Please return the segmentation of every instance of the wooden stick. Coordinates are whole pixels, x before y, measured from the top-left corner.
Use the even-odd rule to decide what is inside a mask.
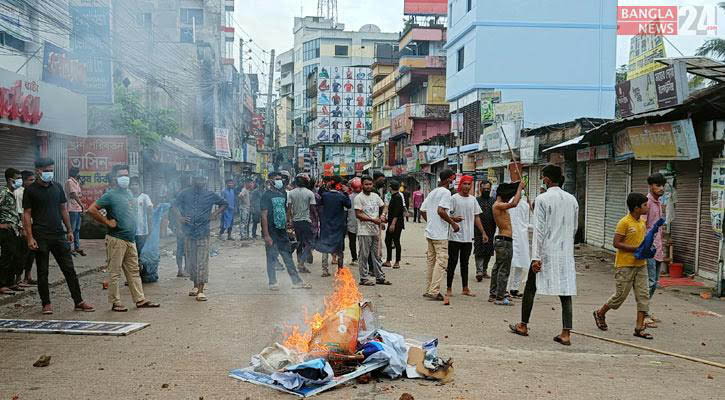
[[[577,334],[583,336],[597,339],[634,348],[683,359],[725,369],[725,364],[680,354],[666,351],[618,340],[572,330],[571,333]]]
[[[523,176],[520,170],[513,151],[507,138],[502,126],[500,125],[499,124],[499,128],[504,138],[511,155],[512,160],[514,163],[520,180],[522,180]]]

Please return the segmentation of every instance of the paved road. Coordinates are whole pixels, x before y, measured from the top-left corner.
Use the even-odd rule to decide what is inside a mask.
[[[55,319],[80,319],[149,322],[149,327],[128,337],[10,334],[0,333],[0,399],[99,399],[251,399],[292,397],[226,377],[229,369],[246,366],[251,356],[280,338],[285,325],[301,321],[302,309],[314,310],[331,290],[331,278],[319,278],[319,264],[313,267],[314,274],[305,276],[314,286],[311,291],[292,291],[286,275],[281,276],[282,291],[272,293],[267,289],[263,246],[261,241],[242,248],[239,243],[214,241],[221,255],[211,258],[209,301],[202,304],[187,296],[191,283],[175,277],[175,262],[169,255],[162,259],[160,282],[144,287],[148,297],[163,304],[161,310],[131,310],[126,314],[111,313],[101,283],[105,276],[95,272],[81,277],[85,296],[100,309],[91,315],[74,313],[65,285],[54,288]],[[412,339],[441,338],[440,354],[455,359],[456,381],[442,386],[419,380],[383,380],[365,385],[351,384],[319,396],[324,399],[398,399],[402,393],[409,392],[417,399],[633,399],[637,398],[702,399],[721,399],[725,370],[575,335],[572,347],[565,348],[551,341],[560,328],[559,298],[539,296],[534,311],[530,337],[524,338],[507,333],[507,324],[520,319],[520,307],[496,307],[486,302],[487,281],[471,284],[479,298],[454,297],[450,307],[421,299],[425,259],[422,225],[410,224],[404,234],[405,255],[402,270],[385,270],[394,286],[362,288],[367,298],[373,301],[384,327]],[[725,316],[725,301],[699,299],[692,288],[658,290],[652,308],[665,321],[654,331],[655,341],[636,340],[631,335],[635,306],[631,298],[619,311],[608,314],[609,332],[599,332],[593,325],[591,311],[606,300],[614,286],[611,274],[611,256],[582,248],[578,260],[579,295],[575,299],[574,329],[725,363],[725,318],[697,316],[690,312],[709,310]],[[37,297],[27,297],[0,308],[1,316],[41,319]],[[42,353],[53,357],[48,368],[32,368],[33,363]],[[126,290],[122,298],[128,304],[132,303]],[[460,279],[454,282],[456,292],[460,292]]]

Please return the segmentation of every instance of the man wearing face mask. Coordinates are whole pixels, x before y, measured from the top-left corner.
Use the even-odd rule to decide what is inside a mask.
[[[493,205],[496,199],[491,196],[491,192],[492,186],[490,181],[486,180],[481,183],[480,191],[480,195],[477,200],[482,212],[480,216],[481,223],[488,238],[493,238],[495,234],[496,226],[493,215]],[[474,237],[474,251],[476,266],[476,278],[479,283],[485,278],[490,278],[487,272],[490,260],[494,252],[494,240],[483,241],[483,235],[476,229]]]
[[[25,291],[17,285],[16,276],[21,274],[23,265],[20,259],[20,234],[21,230],[20,221],[17,211],[16,199],[14,193],[14,189],[22,186],[22,179],[19,171],[13,168],[9,168],[5,170],[6,188],[0,188],[0,295],[12,295],[16,291]]]
[[[76,311],[90,312],[95,311],[94,307],[82,299],[81,291],[71,255],[71,245],[73,241],[72,227],[66,206],[67,200],[62,186],[54,181],[54,160],[47,158],[41,158],[35,162],[36,173],[38,178],[33,184],[25,189],[23,199],[23,225],[29,249],[35,252],[38,278],[38,289],[43,308],[42,312],[47,315],[53,313],[50,297],[48,280],[49,262],[49,254],[52,253],[60,269],[64,276],[74,302]]]
[[[177,219],[181,221],[185,239],[184,245],[186,261],[194,288],[189,292],[189,296],[196,297],[196,301],[206,301],[207,297],[203,290],[208,280],[208,262],[209,256],[210,222],[226,209],[228,203],[217,194],[206,189],[207,180],[205,176],[198,175],[192,178],[192,187],[181,192],[173,203],[178,214]],[[219,207],[212,214],[212,210],[215,205]]]
[[[105,238],[107,257],[107,267],[110,274],[109,293],[109,301],[112,306],[112,311],[123,312],[129,311],[121,302],[119,283],[122,271],[126,277],[131,295],[137,308],[157,308],[161,305],[152,302],[145,298],[140,275],[138,252],[136,245],[137,221],[138,213],[136,199],[128,188],[130,184],[129,169],[128,165],[114,165],[111,174],[111,189],[92,204],[87,211],[90,216],[103,225],[110,228]],[[100,209],[106,209],[106,216],[100,213]]]

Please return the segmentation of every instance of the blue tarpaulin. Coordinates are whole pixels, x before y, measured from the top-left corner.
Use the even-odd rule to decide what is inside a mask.
[[[161,203],[154,211],[151,231],[140,255],[140,263],[145,267],[141,276],[143,283],[157,282],[159,278],[158,273],[158,267],[160,260],[160,227],[162,218],[168,211],[170,207],[170,203]]]

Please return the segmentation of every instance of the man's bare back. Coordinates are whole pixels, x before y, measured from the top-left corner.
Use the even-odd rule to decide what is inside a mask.
[[[498,236],[502,236],[512,238],[512,228],[510,216],[508,212],[509,209],[517,207],[521,198],[521,191],[525,185],[524,182],[520,182],[515,195],[512,200],[513,201],[507,202],[503,201],[499,195],[493,206],[493,214],[495,222],[498,228]]]

